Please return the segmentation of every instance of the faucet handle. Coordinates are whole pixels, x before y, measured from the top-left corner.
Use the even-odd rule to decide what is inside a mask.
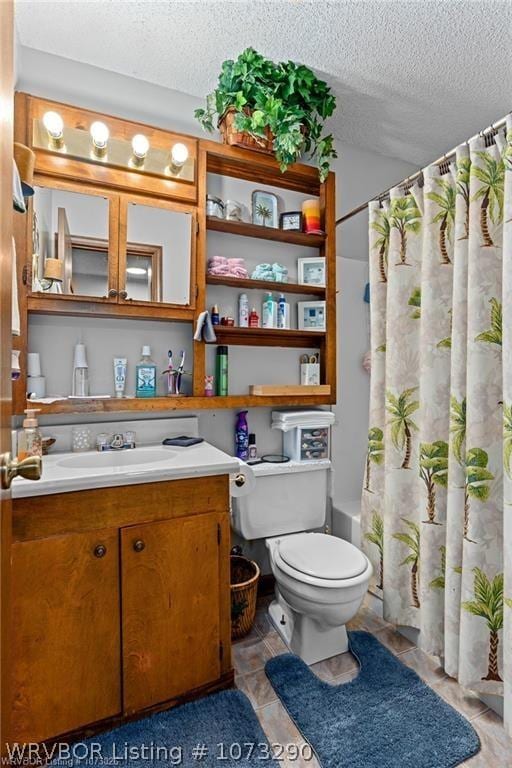
[[[115,433],[112,438],[110,442],[110,447],[115,449],[117,448],[118,449],[123,448],[124,444],[124,437],[122,433]]]

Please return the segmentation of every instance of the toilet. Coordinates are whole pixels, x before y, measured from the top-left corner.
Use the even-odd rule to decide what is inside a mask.
[[[245,495],[232,499],[232,528],[248,542],[264,538],[275,583],[275,598],[268,608],[271,621],[288,647],[309,665],[349,650],[345,626],[356,614],[366,593],[372,573],[372,565],[366,556],[354,545],[337,537],[317,532],[325,523],[330,462],[326,460],[313,463],[291,462],[284,464],[262,464],[252,467],[255,477],[254,487]]]

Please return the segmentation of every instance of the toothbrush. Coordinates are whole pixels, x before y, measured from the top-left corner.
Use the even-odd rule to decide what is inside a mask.
[[[176,382],[176,393],[178,394],[180,391],[181,380],[184,368],[185,358],[186,353],[185,350],[181,350],[181,356]]]
[[[172,389],[173,364],[172,361],[172,350],[168,350],[168,367],[167,372],[168,390],[168,394],[171,393]]]

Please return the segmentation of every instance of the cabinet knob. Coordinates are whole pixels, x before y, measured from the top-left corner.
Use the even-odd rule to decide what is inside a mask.
[[[125,290],[123,290],[119,292],[119,297],[124,300],[127,299],[128,295],[127,291]]]
[[[142,552],[145,548],[145,542],[141,540],[136,540],[133,545],[133,548],[135,552]]]
[[[108,296],[113,298],[118,296],[118,291],[115,289],[109,289],[108,294]]]
[[[104,557],[107,551],[106,545],[100,544],[95,547],[94,552],[95,557],[100,558]]]

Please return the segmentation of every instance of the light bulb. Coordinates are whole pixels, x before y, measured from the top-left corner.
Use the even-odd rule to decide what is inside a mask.
[[[49,147],[53,149],[61,149],[63,146],[63,121],[59,113],[52,111],[47,111],[43,117],[43,124],[48,134],[49,140]]]
[[[63,121],[61,117],[57,112],[53,111],[49,111],[44,114],[43,119],[43,123],[51,139],[61,139],[63,135]]]
[[[148,151],[149,147],[149,142],[146,136],[142,134],[136,134],[132,139],[132,149],[134,156],[140,160],[144,159]]]
[[[179,173],[183,166],[187,160],[189,155],[188,148],[182,143],[177,143],[172,146],[171,152],[171,163],[170,168],[171,172],[175,174]]]
[[[99,121],[92,122],[90,129],[93,145],[93,150],[96,155],[100,157],[104,156],[106,153],[109,136],[109,129],[105,124]]]

